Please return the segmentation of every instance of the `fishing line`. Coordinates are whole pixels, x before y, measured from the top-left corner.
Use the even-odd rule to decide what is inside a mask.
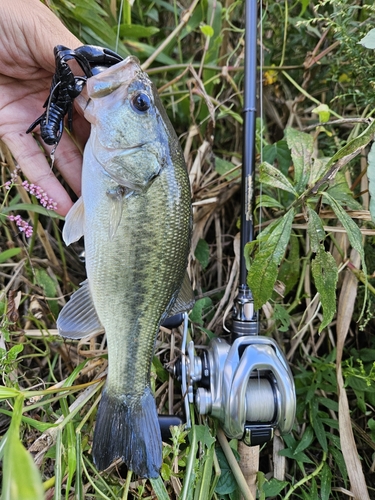
[[[120,5],[118,21],[117,25],[116,42],[115,48],[115,52],[118,52],[119,39],[120,35],[120,30],[122,15],[123,10],[124,0],[121,0]]]

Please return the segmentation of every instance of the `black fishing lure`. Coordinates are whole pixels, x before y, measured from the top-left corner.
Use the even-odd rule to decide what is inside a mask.
[[[26,133],[32,132],[37,125],[40,125],[40,133],[43,140],[46,144],[57,146],[62,136],[65,116],[68,115],[68,130],[72,132],[73,101],[82,91],[87,79],[100,72],[104,69],[120,62],[123,58],[109,49],[91,45],[84,45],[73,50],[61,45],[54,47],[55,63],[55,73],[52,80],[49,96],[44,104],[45,112],[36,120],[31,124]],[[85,75],[75,76],[67,61],[74,59],[79,65]]]

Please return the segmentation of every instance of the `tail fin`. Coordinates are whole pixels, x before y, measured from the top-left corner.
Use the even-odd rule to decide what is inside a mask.
[[[121,458],[129,469],[141,477],[152,478],[158,477],[162,461],[162,443],[155,402],[154,398],[149,388],[147,388],[141,398],[135,401],[128,402],[125,397],[115,397],[105,388],[103,392],[97,415],[92,454],[95,464],[100,471],[106,469],[116,459]]]

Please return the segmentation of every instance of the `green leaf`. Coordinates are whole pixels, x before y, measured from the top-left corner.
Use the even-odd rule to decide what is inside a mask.
[[[320,105],[313,109],[312,112],[313,113],[318,114],[319,118],[319,120],[321,123],[325,123],[329,121],[330,117],[330,111],[329,107],[325,104],[320,104]]]
[[[265,495],[267,497],[275,497],[289,484],[287,481],[283,481],[273,478],[268,482],[264,482],[266,483],[263,485],[262,491]]]
[[[325,196],[336,215],[344,227],[347,233],[348,238],[352,247],[358,252],[361,258],[363,272],[367,282],[367,268],[365,260],[364,249],[362,243],[362,235],[360,230],[357,225],[349,216],[337,201],[333,198],[326,192],[322,192],[323,196]],[[361,314],[361,318],[363,313],[367,298],[367,285],[365,288],[365,295],[364,302]]]
[[[285,308],[280,304],[275,304],[273,317],[276,321],[280,321],[282,326],[278,326],[278,331],[284,332],[289,331],[290,327],[290,316]]]
[[[200,27],[201,32],[207,37],[212,37],[214,35],[214,31],[212,27],[206,24],[202,25]]]
[[[23,396],[19,395],[16,399],[11,424],[7,434],[7,439],[5,444],[3,460],[2,499],[3,500],[40,500],[44,498],[44,491],[39,471],[31,455],[23,446],[19,437],[19,428],[21,420],[23,403]]]
[[[0,386],[0,400],[3,399],[7,399],[19,396],[21,393],[20,391],[15,389],[6,387],[4,386]]]
[[[237,166],[232,163],[217,156],[215,156],[214,160],[215,170],[219,175],[224,176],[226,180],[230,181],[236,178],[240,178],[240,166]],[[234,171],[232,170],[237,169]],[[229,174],[227,173],[230,172]]]
[[[191,312],[190,311],[189,319],[193,322],[197,323],[202,326],[204,322],[203,319],[204,310],[212,306],[212,301],[209,297],[205,297],[197,300]]]
[[[287,191],[291,193],[297,198],[298,194],[288,179],[284,176],[285,175],[272,165],[264,161],[259,167],[260,174],[259,181],[272,187],[281,189]]]
[[[268,239],[260,245],[259,251],[256,255],[251,265],[248,275],[248,284],[254,296],[254,305],[255,309],[259,309],[271,297],[274,285],[277,277],[278,267],[284,255],[290,237],[292,225],[295,213],[293,207],[278,221]]]
[[[302,451],[303,451],[311,445],[314,439],[314,432],[312,428],[313,427],[308,426],[302,436],[302,437],[294,451],[295,454],[297,454]]]
[[[223,452],[220,448],[216,448],[216,453],[219,464],[221,470],[221,474],[215,489],[215,492],[219,495],[227,495],[233,492],[237,489],[237,483],[231,469]]]
[[[313,252],[317,253],[320,247],[321,242],[325,239],[325,231],[323,225],[319,216],[315,211],[309,207],[307,207],[308,219],[308,228],[307,230],[310,237],[310,245]]]
[[[3,263],[17,255],[22,251],[22,249],[18,247],[14,248],[12,248],[5,250],[4,251],[0,253],[0,264]]]
[[[159,32],[160,30],[153,26],[146,26],[134,24],[121,24],[119,28],[120,30],[120,34],[121,38],[137,38],[135,39],[142,38],[147,38]],[[117,25],[116,28],[117,31]]]
[[[288,448],[279,451],[279,455],[284,456],[293,460],[303,463],[314,464],[314,463],[304,452],[294,453],[294,451]]]
[[[285,284],[285,296],[292,291],[294,287],[299,280],[300,274],[300,266],[301,262],[300,253],[300,238],[292,230],[291,234],[288,253],[281,264],[278,276],[278,280],[279,280]],[[280,329],[280,331],[288,331],[286,330]]]
[[[295,179],[295,188],[298,193],[301,193],[306,186],[309,180],[312,162],[312,157],[314,149],[313,138],[310,134],[304,133],[292,128],[287,128],[285,131],[285,137],[291,152],[294,167]]]
[[[320,332],[331,322],[336,310],[336,287],[338,279],[338,270],[335,260],[332,255],[324,250],[324,246],[320,244],[316,257],[312,261],[311,265],[312,273],[317,290],[320,294],[320,298],[323,310],[323,319],[318,331]]]
[[[285,140],[281,140],[271,145],[266,145],[263,149],[263,161],[273,165],[276,160],[278,163],[278,165],[282,173],[286,176],[288,175],[288,170],[292,163],[291,153],[287,143]]]
[[[214,444],[216,440],[211,434],[209,427],[205,425],[195,425],[195,430],[197,438],[197,440],[203,443],[207,448],[211,448],[213,444]]]
[[[270,196],[263,194],[259,196],[258,196],[256,200],[256,205],[255,210],[256,210],[260,207],[264,207],[275,208],[284,209],[284,206],[278,201]]]
[[[367,48],[371,49],[375,49],[375,28],[373,28],[366,34],[364,38],[361,39],[358,43]]]
[[[198,243],[195,250],[195,256],[196,258],[200,263],[204,270],[207,266],[209,262],[210,258],[210,249],[208,243],[203,239],[199,239]]]
[[[29,211],[38,213],[42,215],[46,215],[49,217],[62,219],[63,221],[63,217],[52,210],[48,210],[42,206],[37,204],[27,203],[18,203],[2,208],[2,213],[6,214],[7,213],[15,211]]]
[[[156,479],[150,478],[150,481],[155,493],[158,500],[169,500],[170,498],[165,486],[164,482],[160,476],[159,475]]]
[[[312,186],[321,178],[319,177],[323,176],[327,169],[327,165],[330,160],[331,159],[326,157],[323,157],[319,158],[313,158],[313,160],[311,166],[309,180],[307,185]]]
[[[371,216],[373,222],[375,222],[375,141],[372,145],[368,155],[368,164],[367,173],[369,184],[370,204],[369,208]],[[375,29],[371,31],[375,31]]]
[[[321,492],[320,494],[321,500],[329,500],[331,497],[331,492],[332,474],[331,470],[328,464],[326,463],[325,463],[320,474],[321,486]]]
[[[328,448],[327,437],[325,429],[321,419],[318,414],[318,403],[315,398],[311,400],[310,406],[311,410],[310,415],[311,423],[314,430],[316,436],[324,452],[328,452]]]

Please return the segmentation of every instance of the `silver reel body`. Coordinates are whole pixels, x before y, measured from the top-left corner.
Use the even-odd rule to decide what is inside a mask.
[[[249,335],[236,338],[230,346],[224,339],[216,338],[211,341],[207,348],[200,347],[195,355],[195,347],[193,342],[189,343],[186,351],[187,317],[185,317],[183,346],[179,372],[185,401],[187,426],[190,426],[189,404],[194,402],[199,414],[208,415],[217,419],[228,437],[243,440],[248,446],[263,444],[272,438],[275,428],[282,434],[290,432],[293,425],[296,408],[296,401],[293,377],[284,355],[274,340],[265,336]]]

